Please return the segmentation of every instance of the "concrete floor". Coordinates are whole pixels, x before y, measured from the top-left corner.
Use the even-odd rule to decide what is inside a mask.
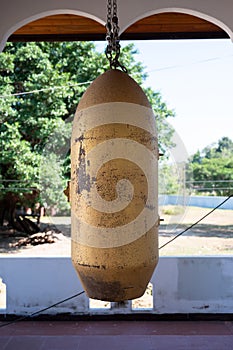
[[[137,321],[23,321],[0,328],[0,350],[89,350],[94,349],[109,350],[179,350],[233,350],[233,321]],[[5,322],[0,322],[1,326]]]

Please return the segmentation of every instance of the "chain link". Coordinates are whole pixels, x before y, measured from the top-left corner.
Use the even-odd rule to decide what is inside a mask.
[[[107,0],[107,16],[106,29],[107,31],[106,36],[106,40],[108,44],[105,51],[106,56],[109,61],[111,70],[112,68],[117,69],[118,67],[122,69],[122,71],[127,72],[127,70],[119,61],[120,51],[121,45],[120,47],[119,30],[117,12],[117,1],[115,0]]]

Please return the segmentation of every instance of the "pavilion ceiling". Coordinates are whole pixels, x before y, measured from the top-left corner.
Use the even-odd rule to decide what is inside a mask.
[[[205,39],[214,38],[228,38],[227,33],[219,27],[212,23],[197,17],[185,14],[184,13],[163,13],[157,14],[141,19],[126,29],[121,35],[121,40],[128,40],[167,39],[197,39],[201,38]],[[9,41],[62,41],[105,40],[105,35],[106,31],[104,26],[92,19],[86,17],[67,14],[56,15],[45,17],[29,23],[19,29],[10,36]]]

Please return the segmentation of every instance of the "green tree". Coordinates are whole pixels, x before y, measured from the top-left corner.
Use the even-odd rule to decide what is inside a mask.
[[[194,188],[200,193],[205,193],[215,195],[221,195],[226,196],[232,194],[233,174],[233,144],[232,140],[227,137],[223,137],[216,144],[209,146],[205,147],[202,152],[198,151],[192,156],[189,162],[188,169],[188,179],[194,183]]]
[[[167,121],[168,117],[173,117],[175,116],[175,112],[167,107],[166,103],[164,102],[160,93],[154,91],[150,88],[146,88],[145,92],[149,100],[155,115],[157,128],[158,137],[158,141],[160,153],[163,153],[166,159],[167,150],[175,146],[173,142],[172,143],[172,138],[174,131],[174,130],[171,126]]]
[[[63,193],[69,174],[70,165],[69,158],[69,143],[72,119],[79,101],[88,84],[108,68],[108,63],[104,54],[96,51],[94,43],[89,42],[43,43],[7,43],[4,52],[0,54],[0,133],[1,141],[0,184],[1,188],[0,201],[0,225],[8,213],[8,221],[14,224],[14,212],[17,203],[22,205],[37,200],[64,211],[69,207]],[[173,130],[165,120],[175,114],[168,109],[159,93],[154,92],[150,89],[145,89],[156,115],[158,129],[160,134],[159,142],[161,150],[171,146],[170,140]],[[130,75],[141,85],[146,77],[143,65],[135,60],[135,49],[133,45],[128,45],[122,49],[122,62],[127,68]]]
[[[176,166],[165,161],[164,161],[160,164],[159,171],[159,194],[167,194],[171,195],[174,194],[178,194],[181,189],[180,180],[180,175],[177,166]]]

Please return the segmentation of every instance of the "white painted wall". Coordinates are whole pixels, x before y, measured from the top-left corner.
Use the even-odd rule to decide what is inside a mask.
[[[152,278],[154,305],[153,309],[146,311],[154,314],[179,313],[233,313],[233,257],[161,257],[157,268]],[[82,290],[81,284],[72,265],[70,258],[0,258],[0,277],[6,285],[7,295],[7,305],[6,310],[0,310],[4,314],[27,315],[49,306],[61,300],[71,296]],[[89,299],[84,294],[56,307],[46,311],[46,314],[54,314],[69,313],[73,315],[101,313],[109,314],[139,312],[131,310],[131,301],[122,308],[113,302],[110,310],[103,310],[89,309]]]
[[[82,15],[94,19],[104,25],[106,21],[106,0],[97,0],[93,1],[79,0],[42,0],[38,1],[20,0],[2,0],[0,4],[0,51],[2,50],[9,36],[19,28],[27,23],[39,18],[54,14],[63,14],[61,13]],[[180,12],[194,15],[207,20],[216,24],[222,28],[233,38],[233,1],[227,0],[197,0],[193,1],[187,0],[122,0],[118,0],[118,11],[120,22],[121,32],[136,21],[149,15],[162,12]]]
[[[165,205],[183,205],[185,200],[185,205],[188,206],[192,206],[206,208],[214,208],[219,205],[225,200],[229,197],[219,196],[188,196],[185,198],[183,196],[171,195],[159,195],[159,204],[160,206]],[[222,205],[221,205],[220,209],[223,210],[233,210],[233,197],[231,197],[231,198]]]

